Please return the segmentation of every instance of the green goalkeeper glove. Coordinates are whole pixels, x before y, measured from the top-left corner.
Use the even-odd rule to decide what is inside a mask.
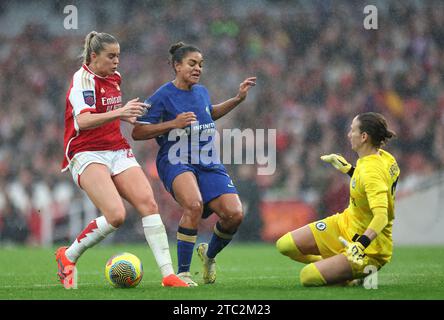
[[[348,163],[346,159],[340,155],[336,154],[327,154],[329,155],[324,155],[320,157],[321,159],[322,160],[328,163],[329,163],[338,170],[342,172],[342,173],[346,173],[350,175],[350,172],[354,171],[354,169],[350,163]]]
[[[339,235],[339,239],[342,244],[346,250],[346,254],[347,258],[351,263],[356,265],[361,266],[368,264],[368,258],[364,252],[365,248],[365,246],[360,242],[354,242],[348,243],[345,239],[340,236]]]

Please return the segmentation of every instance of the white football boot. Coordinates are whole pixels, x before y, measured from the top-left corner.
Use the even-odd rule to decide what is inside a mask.
[[[187,283],[189,287],[193,287],[198,286],[198,284],[192,280],[190,272],[182,272],[177,274],[177,276],[183,281]]]
[[[214,258],[208,258],[207,254],[208,248],[208,244],[206,243],[200,243],[196,249],[197,253],[203,264],[203,279],[205,284],[213,284],[216,280],[216,262]]]

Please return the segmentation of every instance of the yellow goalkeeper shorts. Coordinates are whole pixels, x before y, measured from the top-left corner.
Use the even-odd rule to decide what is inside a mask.
[[[338,220],[339,214],[335,214],[324,219],[310,223],[309,226],[314,236],[317,246],[322,257],[326,258],[334,256],[338,254],[342,254],[346,255],[346,250],[339,240],[339,236],[341,236],[349,242],[353,241],[347,237],[347,235],[341,233],[338,224]],[[374,256],[368,256],[368,263],[360,266],[351,265],[354,278],[362,278],[381,268],[385,262]],[[374,269],[370,266],[376,267]]]

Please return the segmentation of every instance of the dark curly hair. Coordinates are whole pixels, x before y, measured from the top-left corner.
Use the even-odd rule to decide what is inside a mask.
[[[174,65],[176,62],[181,63],[183,59],[188,53],[193,52],[197,52],[201,53],[200,49],[194,46],[186,44],[183,42],[178,42],[170,46],[169,53],[171,54],[171,58],[170,62],[174,70],[175,70]]]

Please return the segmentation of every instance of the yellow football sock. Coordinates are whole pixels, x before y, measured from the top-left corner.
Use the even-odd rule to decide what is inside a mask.
[[[303,286],[322,286],[326,284],[326,281],[314,263],[310,263],[301,270],[300,275],[300,281]]]
[[[305,255],[301,253],[299,249],[294,242],[294,241],[290,232],[289,232],[283,236],[276,242],[276,246],[279,252],[287,256],[296,261],[308,264],[314,262],[321,260],[323,258],[319,255]]]

